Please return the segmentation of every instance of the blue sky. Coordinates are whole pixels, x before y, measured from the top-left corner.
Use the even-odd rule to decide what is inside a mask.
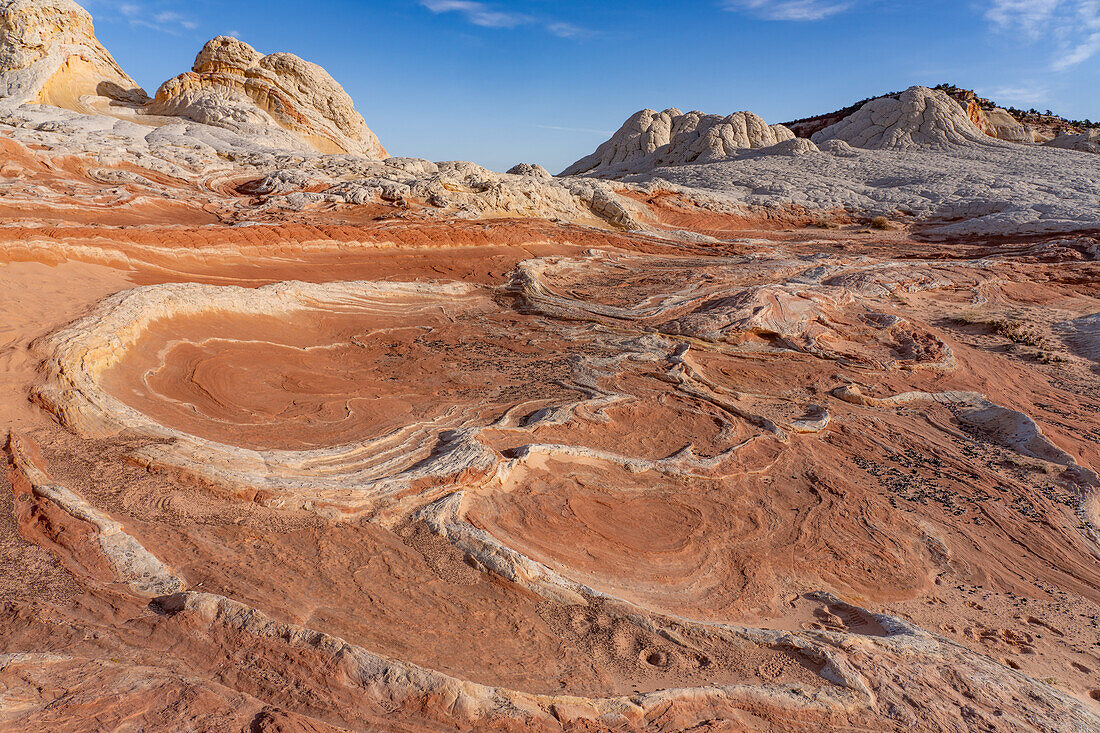
[[[727,114],[746,108],[774,122],[831,111],[865,97],[915,84],[957,83],[1007,105],[1048,109],[1073,118],[1100,119],[1100,0],[683,0],[678,2],[538,0],[504,2],[464,0],[313,0],[307,3],[284,0],[84,0],[96,20],[97,35],[130,74],[152,93],[161,82],[189,68],[201,44],[217,34],[233,34],[265,53],[287,50],[324,66],[350,93],[364,117],[391,153],[439,160],[468,159],[501,171],[520,161],[540,162],[555,172],[593,149],[637,109],[675,107]]]

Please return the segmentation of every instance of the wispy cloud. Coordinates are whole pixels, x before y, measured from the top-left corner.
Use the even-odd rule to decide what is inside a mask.
[[[437,14],[453,12],[460,14],[469,22],[475,25],[491,28],[512,28],[530,23],[535,20],[530,16],[523,14],[492,9],[484,3],[465,0],[422,0],[421,4],[430,11]]]
[[[851,6],[852,2],[829,0],[724,0],[722,7],[727,10],[748,13],[766,20],[787,21],[817,21],[845,11]]]
[[[552,34],[562,38],[590,38],[599,34],[595,31],[565,22],[552,22],[545,25],[545,29]]]
[[[178,13],[173,11],[165,11],[157,13],[154,17],[156,23],[164,25],[177,25],[190,30],[198,29],[198,23],[185,17]]]
[[[1100,0],[991,0],[984,16],[999,30],[1010,32],[1020,32],[1033,43],[1049,43],[1053,45],[1050,66],[1053,71],[1063,71],[1087,61],[1100,52]]]
[[[1046,104],[1050,97],[1050,90],[1043,86],[1033,85],[1025,86],[1000,87],[982,91],[983,95],[987,95],[993,100],[1001,104],[1024,105]]]
[[[566,22],[542,19],[531,15],[497,8],[486,3],[469,0],[421,0],[420,4],[434,14],[455,13],[461,16],[471,24],[487,28],[510,29],[522,26],[538,26],[550,33],[561,38],[579,39],[593,37],[597,32]]]
[[[186,31],[192,31],[199,28],[199,23],[187,16],[169,7],[169,3],[155,1],[150,4],[130,1],[101,0],[94,3],[88,3],[90,7],[112,11],[133,27],[145,28],[174,35],[181,35]]]

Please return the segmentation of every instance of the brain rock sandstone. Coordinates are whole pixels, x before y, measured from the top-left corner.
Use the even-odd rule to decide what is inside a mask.
[[[672,107],[662,112],[646,109],[635,114],[607,141],[598,147],[595,152],[578,161],[564,171],[562,175],[597,174],[616,174],[642,172],[665,166],[717,162],[732,158],[739,150],[769,147],[796,136],[783,125],[769,125],[757,115],[743,111],[727,116],[704,114],[700,112],[683,113]]]
[[[44,104],[85,112],[93,111],[84,98],[90,96],[108,97],[129,102],[147,101],[145,93],[122,69],[95,37],[91,16],[72,0],[0,0],[0,102],[11,104]]]
[[[192,70],[163,83],[147,111],[152,114],[177,116],[247,134],[255,134],[272,128],[289,130],[322,152],[359,154],[382,159],[389,156],[355,109],[351,99],[339,84],[319,66],[288,53],[275,53],[265,56],[237,38],[221,36],[210,40],[198,54]]]
[[[963,109],[943,91],[914,86],[899,95],[882,97],[867,102],[859,110],[838,122],[815,133],[811,138],[816,144],[831,140],[841,140],[855,147],[872,149],[901,150],[926,147],[946,147],[971,144],[997,144],[978,128]]]

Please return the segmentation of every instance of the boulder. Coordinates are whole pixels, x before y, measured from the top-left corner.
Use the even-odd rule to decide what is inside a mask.
[[[541,178],[551,178],[552,176],[546,168],[538,164],[523,163],[515,165],[507,171],[508,174]]]
[[[989,136],[1005,141],[1023,143],[1033,143],[1033,136],[1030,131],[1003,108],[994,108],[990,110],[981,110],[984,125],[979,125]]]

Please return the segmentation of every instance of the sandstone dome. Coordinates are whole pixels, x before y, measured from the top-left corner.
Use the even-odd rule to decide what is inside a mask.
[[[943,91],[915,85],[899,95],[882,97],[869,101],[854,113],[814,134],[811,139],[816,143],[832,140],[841,140],[859,148],[897,150],[927,147],[947,147],[970,144],[997,144],[979,129],[960,105]]]
[[[1032,133],[1006,110],[1000,107],[989,110],[979,110],[979,128],[988,135],[997,139],[1011,142],[1026,143],[1034,142]]]
[[[137,103],[147,100],[146,94],[122,69],[95,37],[92,19],[88,12],[71,0],[0,0],[0,101],[17,104],[34,103],[60,107],[82,112],[93,111],[84,98],[90,96],[107,97]]]
[[[192,70],[167,81],[158,90],[154,101],[146,111],[151,114],[177,116],[247,134],[271,128],[281,128],[291,132],[324,153],[349,153],[384,159],[388,155],[355,107],[349,95],[323,68],[289,53],[261,54],[249,45],[235,38],[220,36],[207,42],[196,58]]]
[[[674,107],[661,112],[645,109],[631,116],[617,132],[594,152],[568,167],[561,175],[611,175],[644,172],[657,167],[716,162],[733,157],[739,150],[769,147],[796,136],[783,125],[769,125],[757,115],[744,111],[727,116],[708,114],[695,111],[684,114]]]

